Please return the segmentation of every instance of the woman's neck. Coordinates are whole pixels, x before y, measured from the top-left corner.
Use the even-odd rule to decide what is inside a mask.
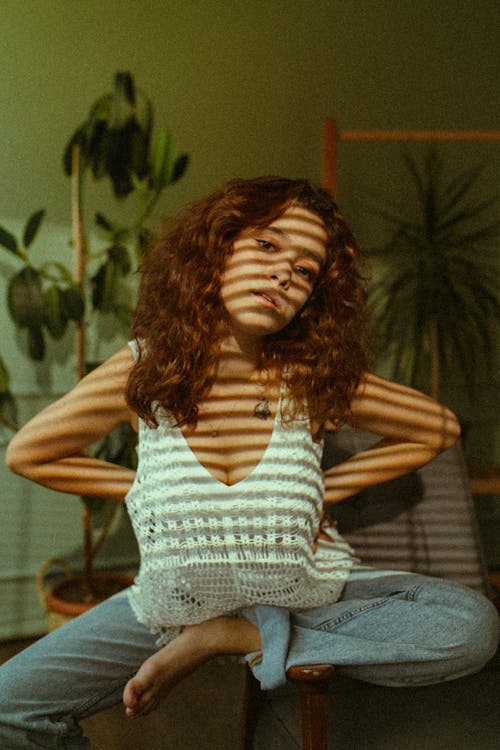
[[[231,336],[223,340],[220,347],[220,352],[217,370],[217,378],[234,377],[240,379],[249,379],[260,374],[262,346],[260,340],[242,340],[235,336]]]

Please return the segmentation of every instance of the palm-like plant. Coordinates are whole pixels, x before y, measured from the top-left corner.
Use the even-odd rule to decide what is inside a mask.
[[[394,379],[421,388],[438,399],[442,380],[459,370],[469,391],[473,390],[480,365],[491,367],[500,318],[499,259],[500,220],[495,213],[498,208],[497,196],[484,199],[474,198],[483,167],[469,168],[446,182],[442,160],[434,147],[428,151],[422,168],[406,150],[404,158],[417,192],[420,218],[416,220],[406,218],[392,205],[369,207],[391,227],[392,235],[387,243],[368,252],[377,260],[377,275],[370,292],[375,337],[379,353],[391,361]]]

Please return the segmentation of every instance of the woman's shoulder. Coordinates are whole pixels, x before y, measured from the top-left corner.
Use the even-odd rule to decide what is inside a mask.
[[[126,344],[88,374],[80,383],[83,384],[86,382],[98,379],[110,379],[126,381],[136,360],[136,354],[130,344]]]
[[[114,354],[99,365],[77,383],[75,387],[60,399],[60,403],[72,404],[75,409],[80,409],[95,408],[97,404],[101,410],[117,413],[121,413],[123,421],[132,421],[134,416],[127,405],[125,394],[129,376],[135,362],[133,354],[129,346],[125,345]]]

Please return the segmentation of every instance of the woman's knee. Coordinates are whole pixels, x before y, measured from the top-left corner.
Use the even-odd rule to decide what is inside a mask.
[[[442,580],[433,592],[432,597],[434,601],[444,608],[450,618],[450,627],[447,634],[449,641],[449,646],[452,650],[455,658],[451,660],[456,662],[464,672],[472,673],[480,670],[494,655],[498,647],[499,637],[499,615],[491,601],[484,595],[470,588]]]
[[[462,616],[465,623],[464,632],[464,641],[463,645],[464,653],[475,665],[478,672],[495,654],[498,648],[499,640],[499,614],[491,601],[481,594],[469,589],[468,594],[468,608],[465,608]]]

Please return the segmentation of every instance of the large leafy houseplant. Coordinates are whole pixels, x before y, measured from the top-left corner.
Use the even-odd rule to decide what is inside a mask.
[[[481,185],[482,166],[468,169],[448,179],[445,174],[444,164],[436,148],[431,147],[421,165],[407,150],[403,155],[416,192],[419,217],[409,218],[395,205],[378,202],[367,204],[390,227],[390,238],[384,245],[368,249],[376,264],[376,275],[371,290],[371,303],[375,336],[379,354],[392,364],[392,378],[420,388],[439,399],[443,382],[453,375],[455,381],[461,377],[469,392],[473,393],[481,366],[491,368],[500,321],[499,258],[500,223],[497,197],[478,198]]]
[[[16,267],[7,282],[7,305],[9,313],[18,329],[25,331],[29,356],[35,363],[44,360],[48,337],[57,343],[62,340],[68,328],[72,326],[75,342],[77,379],[89,369],[85,354],[88,326],[97,315],[113,316],[125,330],[128,326],[132,309],[129,290],[124,286],[152,233],[150,226],[152,213],[164,189],[181,178],[188,164],[188,158],[184,153],[178,156],[172,134],[164,128],[153,134],[153,108],[149,98],[136,87],[131,74],[118,72],[115,77],[113,92],[101,96],[91,108],[88,117],[71,136],[63,153],[63,169],[71,180],[72,224],[71,267],[57,259],[36,264],[32,244],[43,224],[45,211],[40,209],[28,217],[21,239],[4,227],[0,227],[0,246],[14,258]],[[83,191],[89,181],[109,178],[114,199],[120,203],[125,197],[135,205],[131,220],[126,226],[96,211],[94,218],[95,230],[104,241],[98,251],[89,247],[86,226],[89,220],[84,211]],[[98,595],[95,589],[94,559],[108,532],[118,505],[113,503],[97,535],[93,518],[105,502],[94,498],[82,498],[84,577],[87,598],[91,601]],[[130,430],[122,427],[94,448],[94,455],[133,467],[135,458],[135,442]],[[15,401],[11,391],[11,379],[6,360],[0,356],[0,419],[6,427],[15,430]]]

